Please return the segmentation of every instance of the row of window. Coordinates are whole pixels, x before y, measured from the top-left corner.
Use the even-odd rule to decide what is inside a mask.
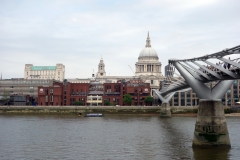
[[[33,75],[40,75],[38,74],[47,75],[55,75],[55,71],[30,71],[30,74]],[[29,75],[29,72],[27,72],[27,75]],[[58,75],[60,75],[60,72],[58,72]]]
[[[0,85],[1,83],[4,84],[46,84],[50,82],[46,80],[44,80],[40,81],[42,80],[33,81],[29,80],[31,81],[27,80],[29,81],[0,81]]]

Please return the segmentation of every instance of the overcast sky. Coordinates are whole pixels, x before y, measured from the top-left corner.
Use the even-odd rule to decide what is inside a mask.
[[[65,78],[89,78],[93,72],[97,72],[99,62],[102,55],[105,64],[105,68],[107,75],[115,76],[120,75],[132,76],[133,74],[129,66],[135,71],[135,64],[138,60],[139,53],[145,46],[148,31],[150,32],[151,44],[158,54],[159,60],[162,64],[162,72],[164,72],[164,66],[168,64],[168,59],[175,58],[182,59],[196,57],[217,52],[225,49],[240,45],[240,0],[195,0],[130,0],[108,1],[100,0],[0,0],[0,70],[4,79],[9,78],[20,78],[24,77],[24,70],[25,64],[32,64],[36,66],[54,66],[58,63],[64,64],[66,69]]]

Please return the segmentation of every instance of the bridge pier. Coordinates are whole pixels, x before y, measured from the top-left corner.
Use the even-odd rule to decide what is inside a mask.
[[[170,118],[171,117],[171,113],[170,106],[168,102],[164,102],[161,104],[160,113],[160,117],[165,118]]]
[[[201,99],[199,103],[199,105],[197,117],[192,145],[194,147],[203,148],[214,147],[218,147],[231,148],[231,146],[227,127],[226,120],[224,112],[224,108],[220,99],[218,100],[211,100]]]

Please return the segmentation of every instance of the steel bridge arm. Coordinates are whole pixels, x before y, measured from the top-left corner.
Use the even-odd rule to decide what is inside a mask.
[[[233,61],[223,58],[218,58],[218,59],[223,61],[224,62],[228,63],[236,67],[240,68],[240,63],[237,63]]]
[[[202,72],[201,70],[197,69],[188,63],[187,62],[183,62],[186,64],[193,69],[194,69],[194,71],[201,75],[208,80],[213,80],[213,78],[208,76],[208,75]],[[193,61],[192,63],[194,63]]]
[[[219,70],[226,74],[227,74],[232,77],[237,79],[240,77],[238,76],[232,72],[227,69],[225,69],[222,67],[220,67],[208,61],[204,61],[205,63],[210,65]]]
[[[192,88],[195,93],[197,93],[198,97],[201,99],[209,99],[211,96],[211,91],[210,93],[209,89],[203,82],[199,81],[198,81],[187,72],[179,63],[180,62],[174,62],[173,64],[180,73],[184,78],[185,79],[187,84]]]
[[[220,75],[213,71],[208,69],[207,67],[203,66],[196,62],[191,62],[203,69],[206,70],[206,71],[214,76],[219,79],[223,79]],[[214,78],[210,79],[213,80],[213,79]]]

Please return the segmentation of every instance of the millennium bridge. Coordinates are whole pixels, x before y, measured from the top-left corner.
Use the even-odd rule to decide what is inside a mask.
[[[199,104],[198,111],[192,145],[194,147],[206,148],[209,147],[225,147],[230,148],[231,146],[224,112],[224,108],[221,100],[224,95],[230,87],[233,84],[234,80],[240,79],[240,46],[236,46],[228,49],[225,49],[219,52],[189,59],[170,59],[168,67],[166,81],[169,83],[159,91],[154,89],[154,91],[158,97],[162,101],[161,110],[161,117],[171,117],[170,107],[169,102],[175,92],[187,90],[192,89],[196,93],[199,98]],[[234,54],[235,57],[236,55],[236,59],[225,58]],[[208,83],[213,83],[215,87],[209,87]],[[180,74],[180,75],[176,73],[176,69]],[[174,77],[175,73],[179,77]]]

